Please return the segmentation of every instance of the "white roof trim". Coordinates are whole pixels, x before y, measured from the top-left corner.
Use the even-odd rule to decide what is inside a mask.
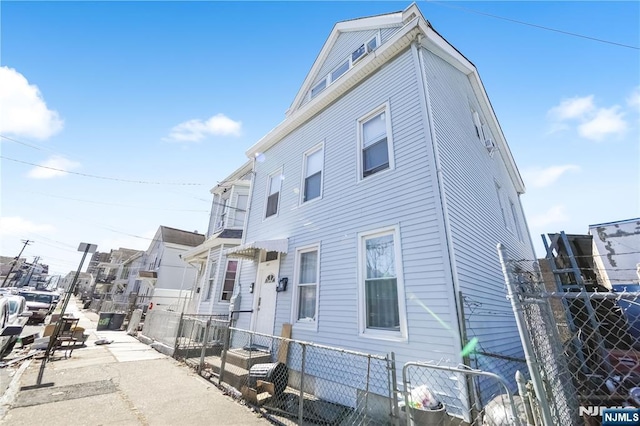
[[[399,12],[383,15],[363,18],[339,22],[334,27],[303,83],[296,97],[289,108],[291,112],[299,108],[318,72],[324,63],[340,34],[341,33],[353,31],[362,31],[380,28],[388,26],[402,24],[403,13]]]
[[[499,151],[504,160],[517,192],[521,194],[525,192],[525,187],[512,155],[506,144],[506,140],[479,76],[475,65],[456,49],[430,26],[414,3],[413,4],[401,14],[400,23],[406,15],[404,26],[377,49],[360,61],[341,78],[324,90],[316,97],[288,115],[285,119],[246,151],[246,155],[250,158],[270,148],[314,115],[321,111],[352,87],[356,85],[405,48],[413,41],[418,33],[425,34],[422,45],[468,76],[474,90],[477,94],[483,108],[491,118],[490,126],[497,141]],[[343,24],[347,25],[349,20],[336,25],[301,89],[298,96],[306,94],[310,80],[316,73],[334,42],[339,32],[337,26]],[[384,17],[397,19],[397,14],[391,14]],[[298,99],[295,100],[293,106],[298,105]]]
[[[266,240],[249,242],[232,248],[225,251],[224,254],[229,258],[246,258],[253,259],[256,252],[261,250],[270,251],[275,251],[279,253],[286,254],[288,251],[288,239],[276,239],[274,240]]]

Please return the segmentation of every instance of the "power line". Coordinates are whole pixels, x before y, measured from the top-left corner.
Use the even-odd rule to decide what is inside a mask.
[[[446,4],[442,2],[430,0],[426,0],[427,2],[446,7],[462,10],[466,12],[473,13],[493,18],[507,21],[536,28],[581,38],[631,49],[640,50],[640,47],[624,44],[602,39],[553,28],[517,20],[514,19],[482,12],[476,10],[454,5]]]
[[[50,197],[63,199],[77,201],[87,203],[103,205],[129,208],[142,209],[146,209],[164,211],[190,212],[205,213],[210,213],[206,210],[182,209],[160,208],[156,207],[140,206],[136,206],[123,204],[111,203],[80,199],[69,197],[60,196],[49,194],[30,191],[24,191],[26,192],[38,195],[42,195]]]
[[[132,180],[117,178],[93,175],[84,173],[76,172],[45,166],[40,165],[3,156],[0,155],[0,158],[11,161],[24,164],[30,165],[36,167],[57,171],[81,176],[107,180],[118,181],[122,182],[142,184],[163,185],[173,185],[192,186],[196,186],[203,185],[200,183],[187,183],[165,182],[159,182],[136,180]]]

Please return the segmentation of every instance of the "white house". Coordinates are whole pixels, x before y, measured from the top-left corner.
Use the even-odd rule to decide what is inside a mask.
[[[197,268],[183,260],[181,256],[192,248],[197,246],[204,241],[204,235],[196,232],[191,232],[165,226],[160,226],[144,255],[144,261],[137,275],[140,285],[136,292],[140,295],[149,297],[151,302],[154,302],[154,309],[162,309],[179,310],[188,300],[188,296],[197,276]]]
[[[520,201],[524,185],[475,66],[431,27],[415,4],[400,12],[336,23],[283,121],[246,152],[253,161],[253,176],[247,221],[241,244],[225,251],[227,259],[242,259],[238,280],[242,311],[236,326],[278,336],[284,323],[293,323],[292,338],[371,353],[395,353],[398,361],[434,360],[455,364],[463,363],[463,346],[475,337],[482,351],[508,357],[524,358],[519,336],[505,293],[503,277],[495,246],[501,241],[513,259],[536,259]],[[449,394],[468,407],[467,388],[461,383]],[[496,315],[474,315],[463,307],[468,302]],[[488,368],[512,381],[512,372]],[[330,401],[335,395],[322,395],[320,385],[315,394]]]
[[[191,302],[188,311],[212,315],[223,315],[229,313],[229,302],[234,293],[238,272],[239,261],[235,259],[227,259],[223,252],[240,244],[246,217],[251,180],[251,162],[247,162],[211,190],[213,197],[210,219],[205,242],[191,249],[183,255],[183,259],[192,264],[197,266],[199,271],[196,285],[191,295]]]

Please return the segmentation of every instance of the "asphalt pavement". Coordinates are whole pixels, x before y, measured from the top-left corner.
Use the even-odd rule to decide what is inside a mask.
[[[41,371],[42,360],[31,359],[1,370],[0,379],[5,390],[0,400],[0,423],[14,426],[41,423],[53,425],[263,425],[272,423],[249,408],[227,395],[183,364],[158,352],[122,331],[95,331],[99,315],[80,310],[73,299],[66,310],[80,318],[79,325],[84,327],[89,336],[85,347],[75,349],[67,359],[59,350]],[[103,346],[94,343],[101,339],[112,342]]]

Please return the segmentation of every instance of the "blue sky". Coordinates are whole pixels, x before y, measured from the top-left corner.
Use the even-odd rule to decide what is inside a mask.
[[[34,240],[22,256],[41,256],[53,273],[63,274],[76,269],[81,256],[75,249],[81,241],[98,244],[99,252],[121,247],[146,249],[159,225],[206,232],[211,197],[208,190],[247,160],[243,152],[281,121],[336,21],[402,10],[411,2],[1,2],[0,99],[1,170],[0,255],[17,256],[24,239]],[[534,244],[540,250],[542,232],[586,233],[590,224],[640,217],[640,152],[640,3],[634,2],[504,2],[418,2],[420,9],[436,30],[476,65],[528,190],[522,199]],[[85,175],[57,172],[31,165],[43,165]]]

